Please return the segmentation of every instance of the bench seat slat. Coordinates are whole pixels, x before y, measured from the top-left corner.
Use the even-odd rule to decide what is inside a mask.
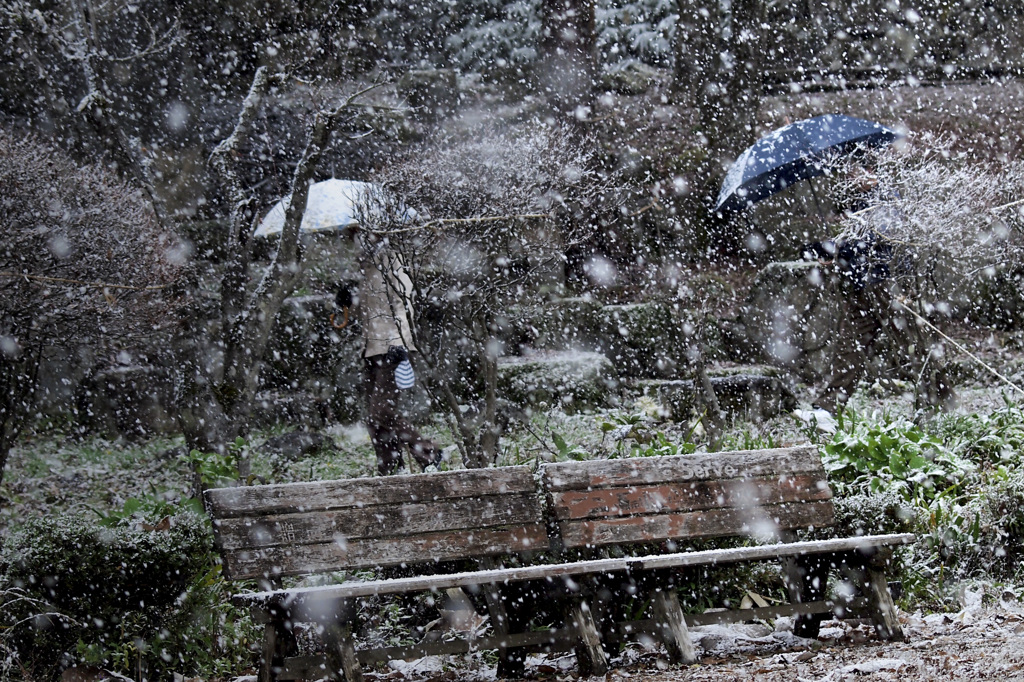
[[[597,520],[564,521],[558,524],[562,543],[567,548],[662,541],[666,540],[706,538],[736,535],[770,535],[782,530],[829,526],[833,523],[834,513],[832,502],[828,500],[811,503],[769,505],[757,507],[703,510],[685,513],[621,517],[607,517]]]
[[[822,467],[819,453],[813,445],[780,449],[731,452],[725,458],[722,453],[709,453],[647,458],[637,458],[556,463],[544,465],[543,472],[545,487],[551,492],[676,482],[758,477],[776,475],[782,470],[790,474],[821,472]]]
[[[262,549],[223,551],[224,573],[229,579],[261,578],[269,571],[275,576],[304,575],[334,571],[392,566],[410,562],[425,563],[498,555],[516,552],[544,551],[550,546],[544,523],[534,523],[529,525],[506,528],[501,527],[431,533],[414,536],[347,541],[343,540],[325,543],[270,547]]]
[[[349,582],[334,585],[234,595],[235,602],[259,609],[270,608],[283,602],[293,606],[345,599],[491,584],[562,578],[587,574],[639,571],[726,564],[825,554],[837,554],[911,544],[917,539],[913,534],[892,534],[760,545],[746,547],[607,559],[601,559],[513,568],[484,570],[460,573],[359,582]]]
[[[356,509],[351,508],[299,514],[279,514],[260,517],[230,518],[217,521],[218,547],[223,551],[286,545],[327,543],[371,538],[375,539],[418,535],[424,533],[537,523],[542,517],[541,501],[534,492],[501,497],[461,498],[433,502],[377,505]]]
[[[206,491],[205,496],[210,511],[214,518],[242,517],[351,508],[465,497],[471,498],[534,491],[536,486],[531,469],[525,466],[472,470],[462,470],[422,475],[396,476],[212,489]]]
[[[553,509],[558,520],[668,513],[678,511],[694,511],[719,507],[737,507],[799,501],[818,501],[831,499],[831,492],[823,475],[819,473],[755,478],[644,485],[586,490],[571,490],[552,494]]]

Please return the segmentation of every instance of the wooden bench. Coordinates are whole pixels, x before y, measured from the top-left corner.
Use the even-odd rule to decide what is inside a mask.
[[[235,596],[265,626],[259,680],[320,678],[326,674],[360,681],[362,666],[392,660],[497,648],[500,676],[519,675],[526,652],[575,650],[582,674],[603,674],[608,668],[608,651],[626,638],[646,635],[661,639],[674,661],[695,661],[688,626],[798,614],[798,634],[815,635],[819,619],[830,613],[871,616],[883,638],[902,637],[883,573],[892,547],[913,541],[913,535],[897,535],[796,542],[794,530],[832,524],[831,494],[815,447],[687,456],[559,463],[542,466],[538,477],[526,466],[379,478],[219,489],[205,493],[227,578],[263,580],[265,591]],[[358,603],[370,597],[441,591],[461,587],[482,601],[491,621],[491,633],[485,637],[358,650],[353,637]],[[770,560],[781,561],[792,604],[703,615],[684,615],[674,587],[701,567]],[[400,577],[291,589],[274,589],[274,583],[285,576],[397,566],[411,574]],[[294,622],[315,622],[323,629],[326,655],[297,655],[292,628]],[[686,552],[682,545],[698,538],[760,536],[765,543],[728,549]],[[835,602],[827,598],[827,577],[832,569],[841,572],[857,594]],[[651,602],[639,616],[622,616],[623,595]]]

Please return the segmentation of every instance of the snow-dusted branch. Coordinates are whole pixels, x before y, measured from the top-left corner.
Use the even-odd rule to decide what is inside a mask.
[[[254,199],[243,185],[235,165],[272,82],[284,78],[284,74],[273,75],[261,68],[256,74],[232,132],[213,152],[211,162],[224,179],[232,198],[231,230],[234,250],[224,274],[221,289],[222,321],[227,333],[224,355],[225,374],[221,394],[232,397],[226,407],[232,410],[254,394],[264,352],[279,310],[294,289],[302,271],[300,228],[310,189],[331,136],[341,118],[358,105],[358,98],[380,85],[374,84],[345,97],[339,104],[316,111],[307,132],[306,145],[293,173],[289,200],[276,253],[271,264],[253,290],[247,293],[247,285],[252,232],[256,225]]]
[[[66,278],[45,276],[13,272],[0,271],[0,277],[20,278],[22,279],[43,282],[63,284],[70,284],[83,287],[106,289],[121,289],[135,291],[155,291],[165,289],[171,285],[145,286],[135,286],[102,282],[92,282]]]
[[[166,31],[158,34],[155,28],[146,17],[142,15],[141,19],[145,25],[149,36],[149,41],[147,45],[133,49],[130,53],[124,56],[116,56],[108,55],[107,59],[111,62],[131,62],[163,53],[180,44],[185,37],[177,17]]]
[[[211,154],[210,163],[223,180],[231,200],[232,210],[230,220],[232,238],[243,246],[247,244],[251,230],[245,219],[247,211],[253,202],[253,197],[245,188],[237,171],[237,162],[251,133],[253,122],[258,115],[268,90],[275,83],[282,81],[286,76],[281,73],[272,74],[266,66],[257,69],[230,135],[220,142]]]
[[[446,225],[462,225],[535,219],[550,219],[554,217],[552,213],[527,213],[525,214],[513,214],[477,217],[473,218],[452,218],[431,220],[421,224],[400,228],[377,229],[371,228],[366,230],[375,234],[392,235],[428,230],[438,230]]]
[[[877,187],[867,198],[871,206],[846,215],[840,225],[842,236],[881,238],[908,256],[903,262],[920,261],[941,258],[962,276],[1006,264],[1024,265],[1024,215],[1021,211],[1024,193],[1024,162],[994,162],[985,166],[962,159],[951,153],[943,140],[922,136],[910,142],[905,149],[893,149],[879,155],[870,163],[878,181]],[[849,161],[838,170],[837,195],[854,198],[860,193],[858,171],[852,168],[859,161]]]

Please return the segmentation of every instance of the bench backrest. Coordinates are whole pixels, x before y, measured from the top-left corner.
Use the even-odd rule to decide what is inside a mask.
[[[549,547],[542,501],[530,468],[522,466],[414,475],[215,489],[205,491],[207,507],[213,519],[216,542],[224,561],[224,575],[230,579],[261,578],[434,562],[545,550]]]
[[[712,537],[777,535],[780,530],[830,526],[835,522],[831,494],[817,448],[812,446],[662,457],[567,462],[544,465],[542,476],[552,514],[564,549],[632,543],[672,541]]]

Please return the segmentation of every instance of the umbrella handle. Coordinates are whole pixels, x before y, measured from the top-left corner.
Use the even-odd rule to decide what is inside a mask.
[[[336,315],[333,313],[329,316],[330,322],[333,328],[338,329],[342,329],[346,327],[349,321],[349,309],[347,306],[343,308],[343,322],[340,324],[336,324],[334,320]]]

